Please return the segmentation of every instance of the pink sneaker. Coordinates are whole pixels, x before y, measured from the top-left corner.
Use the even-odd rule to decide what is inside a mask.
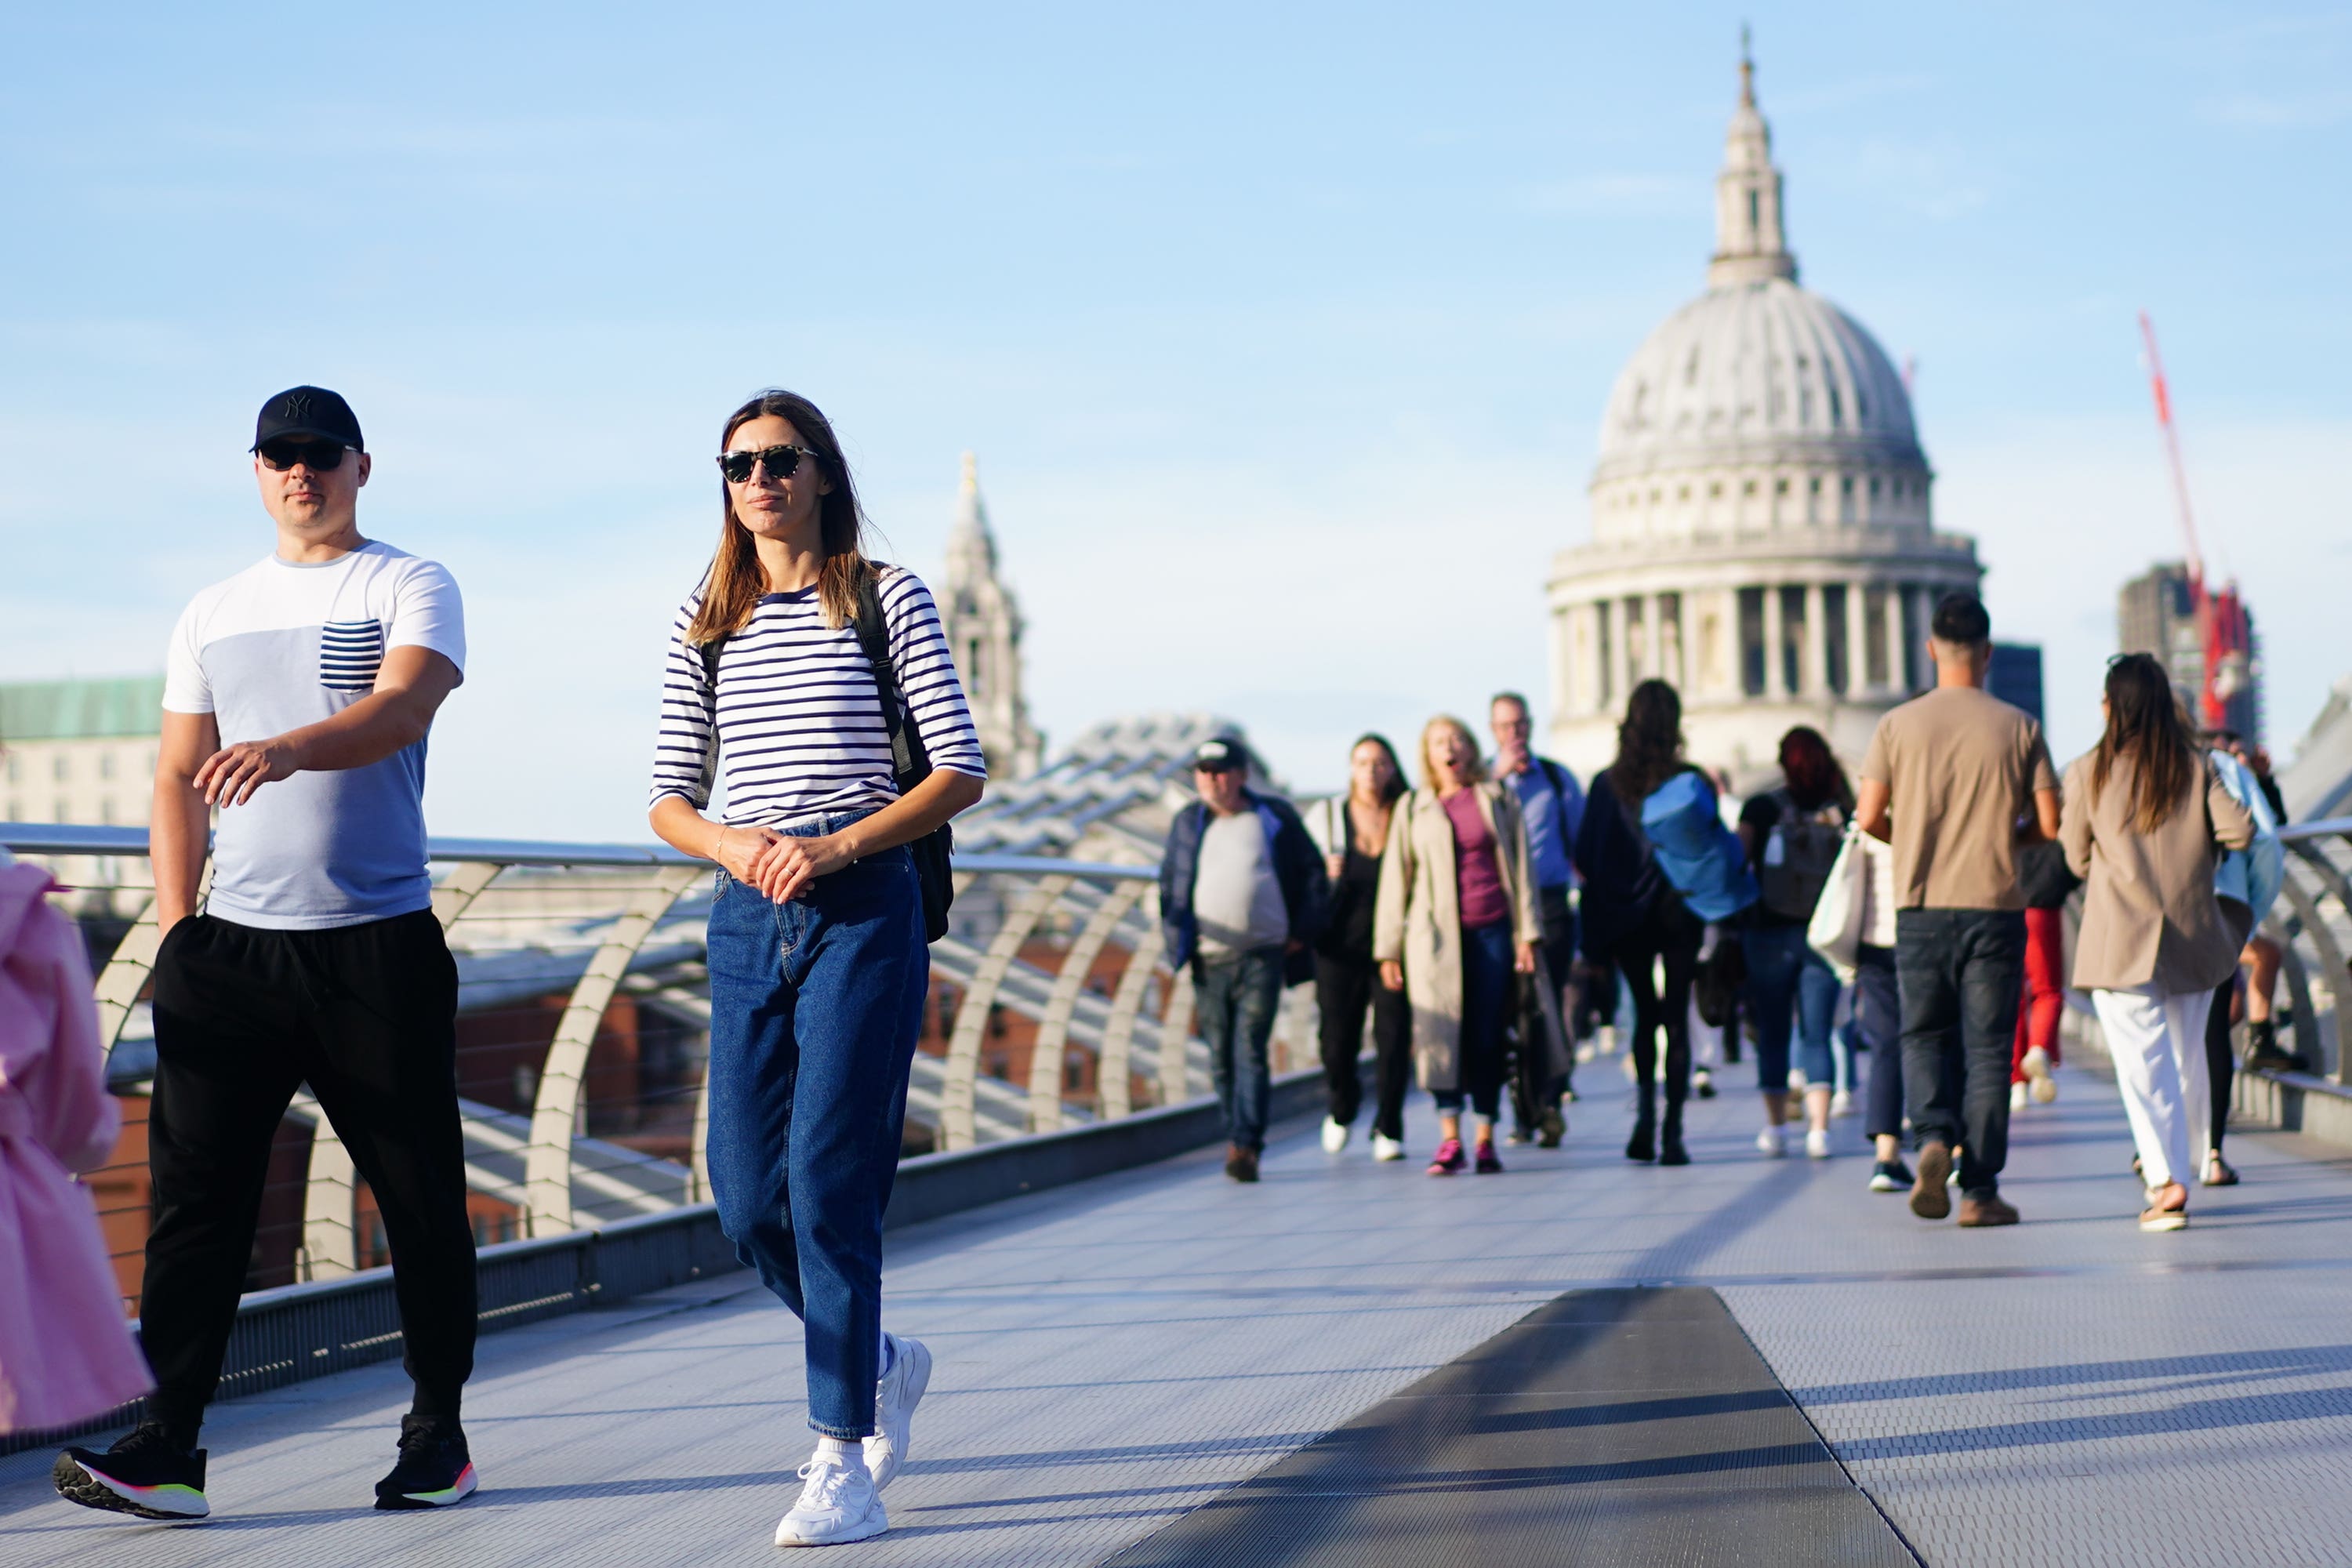
[[[1467,1163],[1463,1144],[1458,1138],[1447,1138],[1439,1144],[1432,1163],[1427,1168],[1427,1173],[1433,1176],[1448,1176],[1462,1171]]]
[[[1475,1168],[1477,1174],[1501,1173],[1504,1167],[1497,1155],[1491,1139],[1482,1139],[1476,1145]]]

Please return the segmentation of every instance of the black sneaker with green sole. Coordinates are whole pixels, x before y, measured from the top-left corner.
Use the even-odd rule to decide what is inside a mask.
[[[70,1447],[58,1456],[52,1473],[54,1487],[62,1497],[81,1506],[165,1521],[200,1520],[209,1516],[209,1506],[204,1491],[206,1451],[183,1449],[171,1441],[159,1422],[143,1423],[103,1452]]]
[[[403,1418],[397,1461],[393,1470],[376,1484],[375,1508],[387,1510],[417,1510],[456,1505],[477,1489],[478,1479],[462,1430],[455,1421],[435,1421],[411,1415]]]

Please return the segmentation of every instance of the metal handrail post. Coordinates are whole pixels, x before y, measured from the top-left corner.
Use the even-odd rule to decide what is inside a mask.
[[[1163,950],[1163,938],[1159,921],[1157,888],[1146,889],[1146,929],[1133,951],[1112,1000],[1103,1035],[1097,1070],[1102,1118],[1108,1120],[1121,1119],[1132,1113],[1132,1048],[1141,1005]]]
[[[581,1112],[586,1062],[605,1011],[633,956],[682,893],[711,872],[707,862],[694,861],[659,868],[648,886],[632,899],[608,937],[593,956],[562,1016],[540,1073],[525,1161],[525,1223],[530,1236],[546,1236],[576,1228],[572,1194],[573,1142]]]
[[[1031,1131],[1057,1131],[1063,1124],[1063,1085],[1069,1029],[1078,996],[1106,941],[1125,915],[1141,898],[1148,885],[1138,880],[1113,888],[1090,917],[1065,957],[1039,1025],[1029,1074],[1029,1122]]]
[[[993,937],[961,1000],[949,1043],[941,1094],[940,1141],[943,1152],[969,1148],[977,1144],[976,1087],[981,1043],[990,1011],[1019,950],[1046,913],[1076,879],[1068,874],[1041,876],[1024,896],[1006,906],[1004,922]]]

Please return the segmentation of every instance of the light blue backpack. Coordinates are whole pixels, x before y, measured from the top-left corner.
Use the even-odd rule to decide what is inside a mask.
[[[1722,922],[1758,901],[1760,885],[1738,837],[1721,819],[1716,791],[1701,773],[1688,769],[1669,779],[1643,802],[1641,825],[1655,853],[1661,869],[1692,912],[1709,922]]]

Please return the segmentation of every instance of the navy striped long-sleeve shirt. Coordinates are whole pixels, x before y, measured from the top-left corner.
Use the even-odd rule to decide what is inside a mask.
[[[762,596],[747,626],[721,644],[712,683],[700,651],[684,640],[702,596],[698,590],[677,612],[667,657],[651,798],[677,795],[703,810],[723,763],[726,791],[724,819],[729,825],[784,827],[832,813],[885,805],[898,795],[878,692],[853,624],[828,629],[814,588]],[[897,676],[932,766],[985,779],[983,756],[933,599],[920,579],[901,568],[884,567],[877,586]]]

